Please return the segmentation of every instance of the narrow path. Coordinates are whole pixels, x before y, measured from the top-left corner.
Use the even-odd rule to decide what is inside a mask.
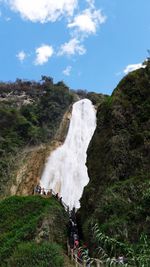
[[[76,212],[74,207],[72,210],[69,210],[69,206],[65,204],[65,203],[60,196],[51,189],[47,189],[43,188],[42,189],[40,185],[37,185],[34,189],[34,195],[39,195],[39,194],[43,197],[48,198],[52,196],[56,198],[64,208],[65,210],[68,214],[69,219],[68,228],[68,234],[67,247],[68,257],[70,257],[71,261],[74,265],[76,267],[103,267],[105,266],[103,262],[102,261],[98,259],[90,258],[88,254],[88,248],[83,246],[84,247],[79,246],[79,241],[80,243],[79,237],[77,224],[76,217]]]

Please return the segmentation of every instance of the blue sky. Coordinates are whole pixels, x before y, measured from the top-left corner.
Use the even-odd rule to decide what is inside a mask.
[[[127,72],[140,67],[142,63],[148,55],[146,50],[150,48],[150,0],[58,0],[0,0],[0,81],[13,81],[18,78],[40,81],[41,75],[53,76],[54,82],[62,80],[72,89],[84,89],[97,92],[110,94],[120,80]]]

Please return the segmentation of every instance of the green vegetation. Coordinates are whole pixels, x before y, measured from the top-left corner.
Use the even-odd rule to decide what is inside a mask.
[[[147,236],[143,234],[140,238],[139,243],[136,245],[132,245],[128,243],[118,241],[116,238],[112,238],[101,232],[97,224],[91,226],[92,232],[93,244],[96,244],[97,246],[95,253],[97,255],[104,261],[109,262],[108,266],[119,266],[113,261],[114,257],[116,259],[118,255],[125,255],[124,260],[124,262],[123,266],[131,267],[135,267],[135,266],[139,267],[143,266],[144,267],[149,267],[150,263],[150,259],[149,255],[150,251],[150,242]],[[118,265],[122,267],[122,264]]]
[[[79,212],[85,240],[91,245],[91,251],[99,251],[93,248],[95,244],[110,257],[123,253],[127,258],[131,249],[132,253],[131,258],[136,258],[136,266],[150,267],[150,262],[147,263],[150,252],[149,229],[150,215],[149,211],[150,199],[149,195],[150,189],[149,175],[150,171],[149,167],[149,152],[150,136],[149,132],[150,96],[150,64],[148,61],[145,69],[140,69],[128,74],[119,84],[111,96],[106,98],[104,102],[99,106],[97,114],[97,127],[88,149],[87,165],[90,178],[90,182],[84,191],[81,201],[81,208]],[[99,233],[99,237],[101,236],[105,242],[98,243],[96,237],[91,235],[91,225],[97,225]],[[111,246],[111,241],[115,243],[115,241],[124,244],[114,251]]]
[[[63,116],[67,109],[74,102],[74,95],[62,81],[54,85],[51,78],[47,77],[43,77],[43,82],[41,83],[29,82],[18,80],[14,83],[10,84],[0,84],[0,125],[1,129],[0,138],[0,174],[1,186],[3,186],[11,179],[11,174],[17,160],[17,153],[26,146],[36,145],[48,142],[52,140],[59,126]],[[4,190],[4,186],[0,191],[3,190]]]
[[[88,92],[86,96],[86,98],[90,99],[94,105],[98,107],[101,103],[103,103],[104,100],[107,99],[108,96],[106,95],[100,94],[93,92]]]
[[[41,267],[57,267],[64,266],[64,261],[62,253],[60,246],[54,243],[50,244],[48,243],[40,244],[30,243],[26,243],[18,246],[18,247],[14,252],[14,253],[8,261],[7,267],[22,267],[20,266],[28,267],[34,267],[32,266]]]
[[[53,140],[61,122],[64,114],[74,102],[81,98],[88,98],[97,106],[102,103],[106,96],[94,93],[93,92],[89,93],[83,90],[74,91],[69,89],[62,81],[55,84],[54,85],[52,77],[42,76],[42,80],[39,82],[29,81],[17,79],[15,83],[0,83],[0,125],[1,129],[0,136],[0,178],[1,182],[0,189],[0,195],[3,196],[7,195],[7,189],[11,187],[11,182],[14,178],[20,161],[22,151],[26,148],[37,146],[41,144],[46,144]]]
[[[149,234],[150,215],[149,208],[150,204],[149,155],[150,140],[149,125],[150,103],[150,60],[145,69],[140,69],[128,74],[118,85],[111,96],[105,97],[79,89],[77,93],[80,98],[89,97],[98,108],[97,117],[97,127],[88,149],[87,163],[90,182],[84,191],[79,212],[84,239],[88,244],[91,254],[96,257],[107,260],[122,254],[128,259],[129,266],[150,267],[150,245]],[[17,80],[15,84],[0,84],[2,99],[0,109],[0,124],[2,129],[0,139],[0,155],[1,185],[5,184],[11,177],[11,171],[15,161],[16,154],[27,145],[36,145],[48,142],[54,137],[63,115],[69,106],[75,99],[73,94],[62,81],[54,85],[51,78],[43,76],[43,83],[25,82]],[[39,266],[47,266],[48,262],[53,266],[63,266],[61,249],[59,246],[65,238],[65,218],[62,207],[53,199],[42,199],[38,197],[21,198],[15,197],[4,200],[0,204],[0,210],[2,215],[0,219],[0,251],[2,266],[22,266],[22,260],[29,263],[27,257],[29,257],[32,266],[39,263]],[[25,103],[20,97],[23,91],[29,103]],[[60,225],[64,227],[60,231]]]
[[[23,197],[19,197],[15,196],[6,199],[0,202],[0,215],[1,213],[0,222],[0,263],[2,267],[7,266],[16,267],[23,266],[27,267],[32,266],[42,267],[41,266],[63,267],[63,246],[65,246],[66,238],[66,229],[67,217],[65,212],[62,206],[54,198],[46,199],[39,196]]]

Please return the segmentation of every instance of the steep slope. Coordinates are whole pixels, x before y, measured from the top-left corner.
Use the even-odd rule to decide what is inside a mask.
[[[27,183],[32,180],[31,185],[31,192],[32,190],[32,183],[37,183],[41,173],[47,151],[52,150],[56,143],[49,148],[50,142],[55,139],[62,142],[66,132],[65,128],[59,132],[59,136],[56,134],[60,127],[64,115],[76,98],[76,95],[72,93],[66,85],[62,82],[55,84],[50,80],[41,83],[27,82],[18,82],[10,84],[0,84],[0,125],[1,129],[0,138],[0,178],[1,182],[0,187],[0,196],[10,195],[10,187],[12,193],[20,192],[27,193],[25,188],[25,192],[18,188],[20,182]],[[68,119],[65,120],[69,122]]]
[[[89,185],[85,188],[81,202],[80,216],[83,227],[84,237],[91,242],[96,242],[91,240],[91,222],[97,222],[101,232],[122,242],[134,243],[139,242],[142,235],[149,235],[149,230],[150,214],[149,210],[150,200],[150,178],[149,174],[150,144],[149,140],[150,136],[150,115],[150,63],[148,60],[147,67],[135,71],[127,75],[118,85],[113,94],[109,97],[99,106],[97,114],[97,127],[89,147],[88,152],[87,164],[90,180]]]
[[[64,266],[64,254],[65,254],[67,234],[66,227],[68,220],[67,215],[62,206],[52,196],[50,199],[46,199],[39,196],[25,197],[19,197],[15,196],[15,197],[8,198],[0,202],[0,215],[1,213],[0,222],[0,266],[4,267],[5,266],[17,267],[22,266],[45,266],[57,267]],[[65,266],[69,266],[66,263]]]
[[[65,113],[58,129],[54,137],[53,136],[53,140],[45,144],[40,144],[42,145],[28,147],[23,150],[19,153],[19,158],[17,167],[12,174],[12,178],[7,187],[7,190],[5,191],[7,195],[31,195],[34,189],[35,185],[39,183],[40,179],[47,157],[58,147],[62,145],[66,136],[68,128],[70,121],[71,108],[70,107],[66,113]]]
[[[26,81],[17,79],[15,83],[0,83],[0,155],[0,198],[14,194],[27,195],[32,193],[34,185],[38,183],[42,172],[45,161],[49,154],[56,148],[64,142],[68,129],[71,111],[71,107],[74,102],[85,97],[91,99],[95,106],[106,98],[102,94],[90,93],[81,90],[75,91],[70,90],[62,81],[54,84],[51,77],[42,76],[42,82]]]

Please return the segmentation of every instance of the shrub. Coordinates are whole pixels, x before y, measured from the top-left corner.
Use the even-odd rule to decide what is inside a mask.
[[[1,212],[0,221],[0,255],[2,266],[3,267],[5,262],[9,259],[14,259],[13,255],[20,255],[21,251],[25,251],[34,246],[33,245],[33,241],[37,235],[37,229],[41,226],[45,217],[54,226],[52,231],[49,230],[50,239],[59,244],[65,239],[65,226],[66,222],[65,219],[64,210],[60,204],[53,198],[45,199],[39,196],[22,197],[16,196],[15,197],[11,197],[1,201],[0,204],[0,214]],[[28,242],[32,242],[32,245],[28,244],[28,246],[24,245]],[[35,246],[35,252],[36,254],[39,248]],[[47,251],[47,247],[43,246],[43,251]],[[15,248],[20,247],[21,246],[18,253]],[[25,266],[23,265],[14,265],[9,266]],[[48,240],[43,237],[42,241]],[[60,227],[60,221],[61,223],[61,230]],[[15,260],[18,258],[15,256]],[[31,266],[37,266],[36,264]],[[46,265],[40,265],[45,267]],[[52,221],[50,220],[52,216]]]
[[[54,243],[50,243],[36,244],[32,242],[33,243],[29,243],[21,244],[16,248],[14,252],[7,264],[8,267],[34,267],[32,266],[41,267],[62,267],[64,266],[62,250],[61,250],[60,246]]]

